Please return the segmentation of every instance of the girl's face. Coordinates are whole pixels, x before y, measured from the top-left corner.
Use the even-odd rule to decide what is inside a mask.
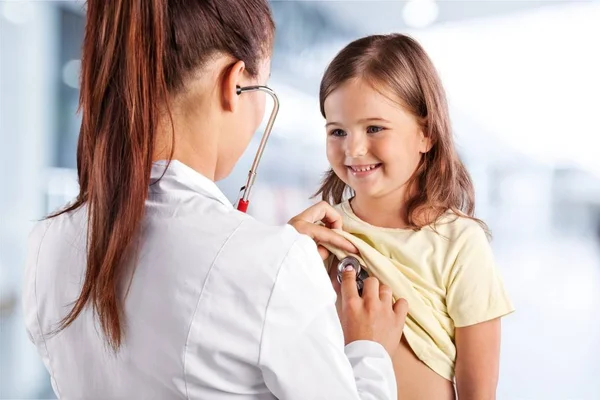
[[[346,82],[332,92],[325,100],[324,107],[327,123],[327,157],[336,175],[355,191],[357,197],[378,198],[399,195],[399,201],[403,200],[405,185],[416,169],[422,154],[428,152],[431,146],[430,140],[425,137],[415,117],[401,106],[360,80],[354,79]]]

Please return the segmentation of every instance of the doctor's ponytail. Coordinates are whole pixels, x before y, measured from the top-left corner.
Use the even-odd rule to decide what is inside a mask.
[[[86,268],[81,293],[54,333],[71,325],[86,306],[92,306],[109,345],[116,351],[122,343],[124,323],[123,302],[128,282],[125,281],[127,266],[136,262],[136,243],[143,219],[150,180],[155,137],[160,111],[169,109],[168,100],[186,87],[187,78],[215,52],[223,52],[245,62],[247,71],[257,75],[260,61],[271,51],[274,27],[267,0],[89,0],[87,4],[87,19],[82,51],[80,109],[82,120],[77,153],[77,163],[80,191],[75,203],[50,218],[84,207],[88,215]]]
[[[82,52],[80,107],[82,118],[78,147],[77,162],[80,191],[75,203],[63,213],[85,205],[88,216],[87,255],[87,266],[81,292],[72,309],[61,322],[60,330],[74,321],[86,305],[91,304],[109,343],[115,348],[120,347],[122,332],[122,299],[118,288],[121,268],[131,250],[143,216],[149,182],[154,135],[157,123],[158,108],[167,98],[163,61],[165,38],[166,5],[164,0],[120,0],[108,2],[94,0],[87,3],[87,23]]]

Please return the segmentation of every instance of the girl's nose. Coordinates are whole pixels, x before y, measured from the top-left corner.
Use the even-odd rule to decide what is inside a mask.
[[[367,154],[367,141],[364,135],[356,134],[349,134],[346,139],[345,144],[345,155],[349,158],[359,158]]]

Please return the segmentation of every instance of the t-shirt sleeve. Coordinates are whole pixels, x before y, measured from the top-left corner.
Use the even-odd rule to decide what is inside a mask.
[[[483,228],[471,224],[457,239],[457,255],[448,277],[446,301],[448,312],[456,327],[464,327],[487,321],[504,316],[514,311],[514,308],[505,289],[502,277],[496,267],[491,247]]]

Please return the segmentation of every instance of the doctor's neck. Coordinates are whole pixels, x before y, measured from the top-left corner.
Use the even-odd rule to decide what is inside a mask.
[[[154,147],[153,161],[173,159],[179,161],[214,181],[218,162],[218,135],[215,133],[220,131],[218,114],[210,106],[210,101],[203,100],[192,108],[192,104],[186,104],[188,99],[170,104],[171,116],[165,111],[159,120]]]
[[[153,161],[173,159],[179,161],[214,181],[218,162],[219,132],[221,132],[221,110],[215,106],[217,94],[213,91],[203,89],[209,79],[199,79],[191,83],[179,94],[170,98],[168,108],[164,107],[159,119],[154,146]]]

